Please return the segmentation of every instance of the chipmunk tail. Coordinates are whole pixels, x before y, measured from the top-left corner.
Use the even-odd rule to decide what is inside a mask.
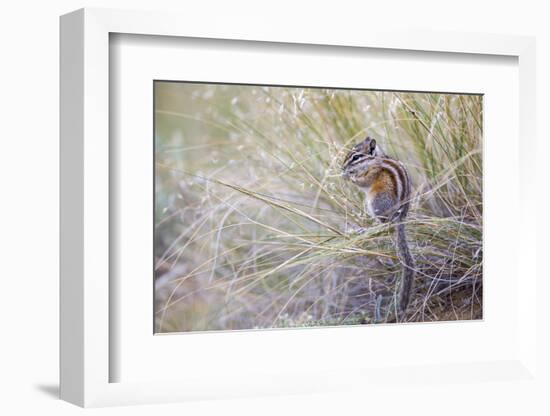
[[[404,223],[400,222],[396,224],[397,249],[397,253],[403,266],[403,270],[398,297],[398,309],[401,316],[405,315],[413,291],[415,272],[415,264],[408,245]]]

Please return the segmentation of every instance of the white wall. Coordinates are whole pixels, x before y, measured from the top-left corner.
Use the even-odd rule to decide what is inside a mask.
[[[548,98],[550,77],[550,31],[544,1],[424,1],[298,1],[187,1],[149,0],[75,1],[61,0],[39,1],[13,0],[2,4],[0,14],[1,47],[0,53],[0,133],[2,146],[0,150],[1,196],[0,208],[1,262],[0,311],[3,339],[0,345],[0,408],[3,414],[27,413],[33,410],[56,414],[76,414],[80,409],[56,400],[58,368],[58,132],[58,16],[83,6],[146,9],[178,10],[190,13],[219,13],[228,16],[245,13],[255,19],[274,19],[281,22],[282,31],[289,24],[302,26],[306,31],[309,19],[326,21],[327,32],[336,31],[343,25],[368,25],[387,21],[394,25],[448,30],[536,35],[538,43],[538,137],[550,137],[550,130],[545,120],[550,111]],[[369,413],[368,391],[363,398],[339,394],[311,397],[275,398],[133,408],[103,409],[96,412],[102,414],[147,414],[153,411],[160,414],[272,414],[289,413],[320,414]],[[411,408],[425,413],[465,414],[487,412],[536,414],[530,402],[520,403],[503,391],[502,400],[489,403],[479,396],[455,397],[445,409],[430,407],[432,392],[420,392]],[[545,166],[544,156],[549,150],[548,140],[540,141],[541,147],[536,151],[541,165]]]

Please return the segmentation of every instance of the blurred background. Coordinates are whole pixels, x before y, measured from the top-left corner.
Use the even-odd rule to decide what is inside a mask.
[[[478,319],[482,318],[482,96],[471,95],[185,83],[156,81],[155,86],[155,312],[156,332],[170,332],[384,323],[391,317],[401,266],[395,254],[393,229],[370,220],[364,211],[362,193],[339,176],[342,159],[352,146],[367,135],[375,138],[387,154],[402,161],[410,171],[414,186],[414,198],[407,222],[408,240],[417,265],[416,290],[406,317],[407,322]]]

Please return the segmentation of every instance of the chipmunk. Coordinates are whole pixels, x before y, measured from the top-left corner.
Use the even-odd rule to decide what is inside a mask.
[[[404,165],[400,162],[387,156],[372,138],[368,137],[353,147],[344,160],[342,168],[342,176],[353,183],[365,192],[365,202],[367,214],[383,223],[391,222],[395,224],[397,244],[396,249],[398,256],[404,265],[398,297],[398,311],[402,317],[405,313],[412,293],[415,273],[413,257],[410,252],[406,237],[404,221],[408,213],[412,184],[408,173]]]

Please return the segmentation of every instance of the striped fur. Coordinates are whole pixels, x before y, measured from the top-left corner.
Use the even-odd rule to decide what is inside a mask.
[[[414,260],[410,252],[406,236],[404,221],[408,213],[412,188],[410,177],[404,165],[400,162],[387,156],[376,144],[375,140],[368,137],[365,140],[355,145],[343,161],[342,176],[364,190],[366,209],[368,214],[382,222],[391,222],[395,224],[396,240],[396,250],[403,267],[403,271],[398,299],[399,310],[401,315],[405,314],[413,288],[415,269]]]

